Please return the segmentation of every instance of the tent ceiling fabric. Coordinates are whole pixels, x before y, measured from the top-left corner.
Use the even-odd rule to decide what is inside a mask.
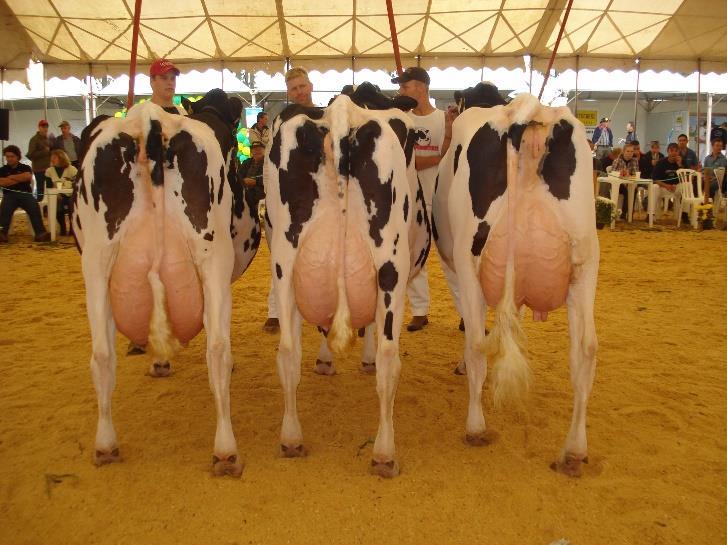
[[[231,0],[146,0],[142,5],[138,54],[141,70],[155,58],[165,56],[186,70],[215,67],[258,69],[273,73],[282,71],[286,57],[294,64],[322,70],[354,67],[393,70],[394,64],[385,0],[340,0],[324,3],[283,0],[243,3]],[[634,57],[642,58],[642,69],[695,71],[697,59],[702,59],[704,71],[727,72],[727,10],[716,10],[714,0],[574,0],[555,66],[559,68],[574,67],[576,56],[582,68],[633,68]],[[393,0],[400,49],[404,65],[419,62],[426,67],[468,66],[507,67],[522,66],[522,55],[534,56],[536,67],[542,68],[551,54],[567,0]],[[45,63],[48,76],[116,75],[127,72],[132,38],[133,0],[0,0],[0,12],[5,46],[0,54],[0,66],[6,67],[6,80],[17,79],[30,59]]]

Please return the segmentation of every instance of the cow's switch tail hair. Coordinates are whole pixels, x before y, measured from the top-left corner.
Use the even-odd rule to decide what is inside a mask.
[[[174,337],[166,310],[166,300],[165,289],[157,271],[151,270],[148,274],[148,278],[152,289],[153,299],[153,305],[149,330],[149,344],[151,347],[153,355],[156,361],[165,362],[171,360],[181,348],[179,341]]]

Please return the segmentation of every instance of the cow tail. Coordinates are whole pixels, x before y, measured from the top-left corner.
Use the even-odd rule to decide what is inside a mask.
[[[164,232],[165,202],[163,165],[165,149],[160,122],[150,117],[144,120],[139,151],[140,172],[142,177],[142,183],[148,184],[150,188],[153,216],[153,227],[151,235],[153,239],[153,256],[152,265],[148,275],[153,297],[153,304],[149,329],[149,342],[154,360],[165,362],[173,358],[181,347],[179,341],[174,337],[167,310],[165,288],[159,274],[160,266],[164,250]],[[145,139],[143,133],[148,129]]]
[[[493,363],[494,404],[500,408],[508,401],[520,401],[529,390],[531,375],[526,354],[526,338],[523,330],[519,311],[515,302],[515,261],[514,256],[515,216],[515,205],[517,201],[517,186],[518,156],[511,143],[507,144],[507,169],[508,191],[507,213],[508,231],[508,256],[503,294],[495,310],[494,328],[486,338],[484,345],[486,354]]]
[[[345,252],[347,217],[346,212],[348,195],[347,176],[340,172],[340,168],[336,168],[341,162],[348,163],[348,157],[342,156],[347,151],[340,148],[340,138],[333,135],[343,131],[343,127],[338,127],[334,125],[330,133],[324,137],[324,151],[326,162],[327,175],[337,180],[341,223],[341,227],[338,242],[339,246],[336,263],[337,271],[336,279],[337,285],[337,305],[328,337],[328,343],[331,350],[337,354],[344,354],[354,343],[356,338],[352,329],[350,312],[346,290],[345,273]],[[348,132],[348,127],[346,126],[344,135]],[[334,161],[337,156],[339,161]]]

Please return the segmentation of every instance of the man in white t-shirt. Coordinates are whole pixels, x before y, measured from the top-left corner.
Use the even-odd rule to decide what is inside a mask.
[[[408,113],[414,124],[417,132],[417,141],[415,145],[415,165],[424,195],[428,213],[431,219],[432,204],[439,163],[449,147],[452,133],[452,122],[456,115],[455,111],[444,112],[431,105],[429,95],[430,78],[425,69],[418,67],[409,67],[399,77],[393,78],[391,82],[400,84],[400,94],[417,100],[418,106]],[[407,331],[416,331],[421,329],[429,322],[427,317],[430,302],[427,270],[425,266],[409,283],[407,291],[412,312],[412,320],[407,326]],[[461,316],[456,274],[443,263],[441,264],[454,299],[457,310]]]

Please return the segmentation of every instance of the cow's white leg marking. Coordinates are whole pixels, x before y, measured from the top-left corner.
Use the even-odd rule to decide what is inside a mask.
[[[576,274],[570,287],[567,301],[570,339],[570,367],[571,381],[574,392],[574,403],[571,424],[563,449],[557,462],[552,467],[570,476],[581,476],[581,462],[587,459],[586,412],[595,374],[597,345],[594,316],[594,306],[598,269],[598,249],[597,240],[592,245],[590,256],[582,266],[576,265]]]
[[[372,472],[383,477],[393,477],[399,475],[399,465],[395,458],[395,443],[393,421],[394,400],[401,368],[401,362],[399,356],[399,340],[404,311],[404,299],[406,291],[406,282],[400,280],[391,294],[392,298],[389,310],[393,313],[392,328],[392,337],[391,341],[384,335],[386,308],[384,302],[384,290],[378,290],[378,298],[376,328],[376,336],[378,340],[378,344],[375,358],[377,390],[380,407],[380,418],[378,430],[373,449]],[[406,274],[401,274],[399,278],[406,278]]]
[[[325,335],[321,334],[322,338],[318,356],[314,369],[315,374],[329,376],[334,375],[336,372],[333,362],[333,354],[328,344],[328,340]]]
[[[372,323],[365,328],[365,332],[363,342],[362,358],[361,359],[362,363],[361,372],[368,374],[374,374],[376,370],[375,364],[376,360],[376,349],[377,351],[375,331],[376,324]]]
[[[115,324],[113,320],[108,285],[116,249],[113,245],[103,247],[85,247],[82,256],[82,265],[86,288],[86,302],[92,338],[92,355],[90,364],[98,405],[98,418],[94,454],[94,464],[99,465],[121,460],[111,413],[111,398],[115,385],[116,356],[114,344],[115,336]]]
[[[233,363],[230,342],[231,304],[231,290],[229,281],[234,263],[234,257],[231,252],[213,247],[214,259],[205,259],[200,266],[204,292],[204,324],[207,336],[207,362],[210,386],[214,397],[217,416],[217,422],[214,445],[213,464],[214,475],[224,475],[241,476],[243,465],[238,455],[236,442],[232,428],[230,412],[230,382]],[[220,245],[230,243],[220,239]]]

